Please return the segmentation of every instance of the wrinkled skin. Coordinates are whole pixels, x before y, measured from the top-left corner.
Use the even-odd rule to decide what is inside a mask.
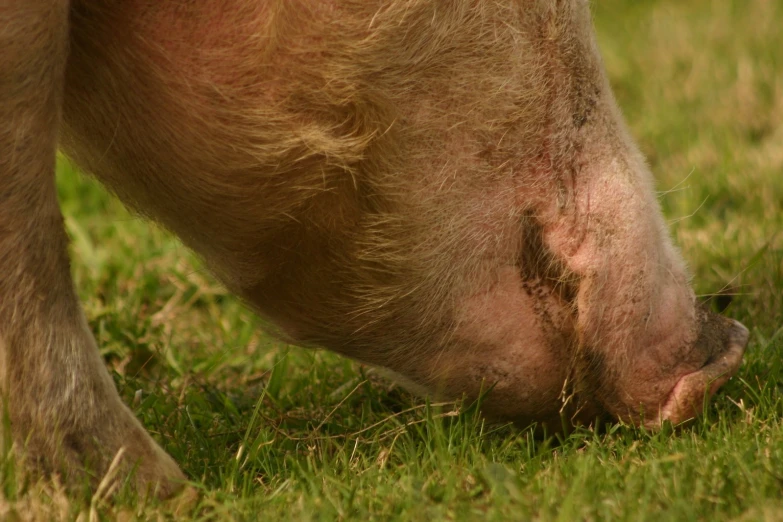
[[[76,475],[86,461],[99,474],[122,446],[127,463],[137,465],[136,484],[165,495],[175,491],[183,475],[121,403],[98,354],[69,278],[66,238],[53,186],[56,146],[131,206],[177,233],[230,289],[279,327],[279,334],[299,344],[324,347],[358,360],[389,369],[413,388],[444,398],[474,398],[489,389],[482,410],[491,419],[558,426],[607,416],[652,427],[667,419],[675,424],[696,416],[704,402],[739,366],[748,334],[742,325],[699,309],[683,261],[669,239],[645,163],[627,133],[603,71],[585,0],[525,0],[450,2],[415,0],[310,2],[303,0],[176,2],[154,0],[11,0],[0,5],[0,369],[14,436],[34,464]]]

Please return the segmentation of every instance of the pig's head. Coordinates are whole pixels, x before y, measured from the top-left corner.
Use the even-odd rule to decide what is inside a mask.
[[[430,3],[412,0],[404,2],[346,4],[317,15],[302,35],[280,36],[279,49],[293,48],[290,61],[281,50],[274,63],[284,70],[273,83],[280,107],[292,114],[290,126],[301,125],[302,149],[290,153],[291,172],[279,174],[274,191],[288,182],[307,197],[285,212],[294,218],[273,239],[279,250],[265,253],[267,276],[255,285],[236,287],[296,341],[324,346],[366,362],[388,368],[416,387],[446,397],[473,397],[489,389],[483,408],[493,418],[560,423],[561,414],[586,421],[601,413],[652,426],[666,419],[676,423],[695,416],[708,396],[738,369],[748,332],[738,323],[701,310],[690,287],[686,266],[668,236],[647,167],[626,131],[601,65],[586,0]],[[306,169],[315,177],[310,191],[297,175]],[[300,48],[317,45],[319,51],[308,54]]]

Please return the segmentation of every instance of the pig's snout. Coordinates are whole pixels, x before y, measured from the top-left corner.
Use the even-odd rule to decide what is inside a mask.
[[[695,417],[700,414],[706,401],[726,382],[735,374],[741,363],[749,335],[747,328],[737,321],[712,314],[707,314],[702,325],[696,348],[712,352],[701,368],[697,370],[680,377],[661,409],[654,425],[658,426],[664,421],[669,421],[673,424],[679,424]]]

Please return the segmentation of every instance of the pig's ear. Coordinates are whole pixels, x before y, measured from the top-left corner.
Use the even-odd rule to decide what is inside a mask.
[[[691,419],[700,414],[705,403],[714,393],[723,384],[736,372],[740,365],[749,336],[748,329],[738,321],[717,316],[713,316],[707,329],[711,331],[706,335],[720,335],[722,339],[722,349],[717,350],[707,361],[703,367],[680,378],[661,410],[656,423],[658,425],[667,420],[676,425]]]

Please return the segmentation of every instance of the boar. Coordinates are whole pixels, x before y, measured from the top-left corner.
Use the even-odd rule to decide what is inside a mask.
[[[122,403],[100,357],[71,281],[66,236],[54,188],[55,155],[58,147],[130,207],[176,233],[230,290],[278,328],[278,335],[304,346],[324,347],[364,363],[388,369],[413,388],[443,398],[475,398],[487,390],[482,409],[488,419],[555,426],[609,417],[650,427],[689,420],[740,365],[748,334],[740,323],[705,312],[695,301],[684,262],[670,240],[655,196],[652,177],[626,129],[601,64],[586,0],[477,0],[457,2],[426,0],[215,0],[195,3],[141,0],[6,0],[0,7],[0,370],[12,437],[33,466],[77,477],[87,465],[99,474],[122,447],[126,462],[136,466],[135,485],[166,495],[176,490],[184,475]]]

